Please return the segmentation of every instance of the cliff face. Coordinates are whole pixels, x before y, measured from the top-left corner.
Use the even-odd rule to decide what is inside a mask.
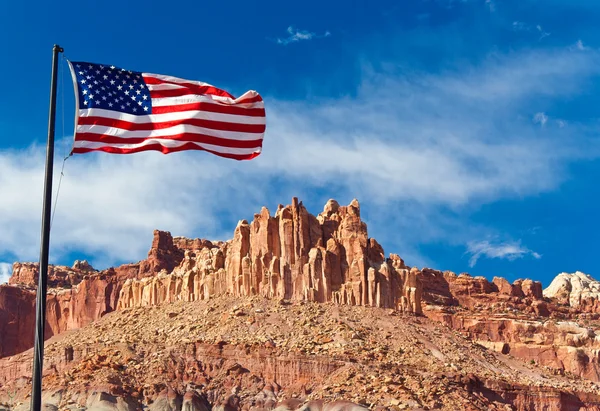
[[[47,311],[45,334],[46,339],[65,331],[80,328],[117,309],[121,288],[128,279],[137,279],[156,275],[160,270],[171,269],[179,263],[183,257],[183,251],[173,245],[173,240],[170,233],[155,231],[154,240],[147,259],[135,264],[128,264],[102,271],[96,270],[85,261],[76,261],[72,267],[60,266],[50,266],[48,276]],[[35,327],[35,298],[39,269],[39,263],[14,263],[9,285],[0,285],[0,356],[10,356],[23,351],[33,346]]]
[[[398,309],[405,312],[421,313],[421,288],[414,270],[409,270],[398,256],[392,255],[386,259],[382,247],[373,239],[368,238],[366,224],[361,221],[359,203],[355,201],[345,207],[332,200],[327,203],[323,212],[316,217],[308,213],[303,205],[294,199],[292,205],[285,207],[280,206],[273,217],[264,207],[251,223],[243,220],[238,223],[231,241],[217,245],[206,241],[192,241],[176,238],[174,247],[185,247],[184,258],[172,272],[166,270],[156,277],[127,281],[121,290],[118,308],[125,308],[160,304],[164,302],[201,300],[223,295],[236,296],[260,295],[269,298],[323,302],[333,302],[350,305],[365,305]],[[172,247],[173,242],[168,242],[164,247]]]
[[[578,286],[582,281],[579,275],[559,275],[543,293],[540,282],[528,280],[518,280],[511,284],[504,279],[495,277],[492,282],[482,277],[425,269],[418,274],[423,288],[423,310],[426,316],[462,333],[478,343],[492,350],[554,369],[561,373],[568,372],[596,382],[600,381],[600,336],[598,322],[600,315],[594,313],[594,305],[590,299],[590,287]],[[590,281],[591,277],[585,275],[584,280]],[[588,310],[582,312],[582,306]]]

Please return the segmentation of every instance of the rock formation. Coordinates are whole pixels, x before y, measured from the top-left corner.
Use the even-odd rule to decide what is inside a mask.
[[[156,276],[126,281],[120,293],[118,308],[153,305],[180,300],[195,301],[226,295],[235,296],[260,295],[269,298],[323,302],[393,308],[404,312],[421,313],[420,288],[415,270],[410,270],[396,254],[386,259],[382,248],[374,239],[368,237],[366,224],[361,221],[359,203],[355,200],[348,206],[341,206],[332,199],[327,203],[322,213],[315,217],[307,212],[302,203],[295,199],[289,207],[280,206],[273,217],[265,207],[250,224],[244,219],[238,223],[231,241],[217,245],[207,241],[188,241],[178,238],[174,241],[169,237],[161,246],[169,250],[185,248],[180,264],[171,270],[165,269]]]
[[[600,282],[593,279],[590,275],[578,271],[572,274],[564,273],[559,274],[543,292],[544,296],[555,299],[561,303],[577,309],[583,312],[600,313]]]

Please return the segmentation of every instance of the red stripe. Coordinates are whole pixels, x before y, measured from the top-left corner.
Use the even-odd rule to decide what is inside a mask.
[[[132,131],[141,131],[158,130],[180,125],[189,125],[224,131],[254,133],[264,133],[266,126],[259,124],[244,124],[224,122],[209,120],[190,118],[160,122],[137,123],[103,117],[92,116],[90,117],[80,117],[78,121],[78,125],[98,125],[112,127]]]
[[[224,105],[215,104],[203,102],[195,102],[186,104],[167,106],[152,107],[152,114],[162,114],[174,112],[193,111],[202,111],[219,113],[237,115],[242,115],[256,117],[265,117],[265,112],[264,108],[248,108]]]
[[[190,92],[190,90],[185,88],[181,89],[161,90],[150,90],[150,95],[152,99],[159,98],[178,97],[194,95],[197,95],[201,93]],[[259,102],[263,101],[260,95],[254,96],[234,103],[235,105]],[[230,103],[222,102],[218,100],[213,100],[215,104],[231,105]]]
[[[145,151],[159,151],[165,154],[188,150],[198,150],[207,152],[221,157],[238,160],[250,160],[261,154],[257,152],[242,155],[221,153],[210,150],[207,150],[190,143],[179,147],[171,148],[163,146],[159,144],[155,144],[137,148],[129,149],[123,149],[107,146],[93,149],[87,148],[74,148],[72,151],[73,154],[81,154],[94,151],[98,151],[116,154],[130,154]]]
[[[247,140],[236,140],[226,139],[194,133],[183,133],[172,135],[146,138],[140,137],[130,137],[126,138],[103,134],[87,133],[76,133],[75,140],[78,141],[86,140],[84,141],[100,142],[108,144],[140,144],[149,139],[186,141],[212,145],[230,148],[249,148],[262,147],[263,139]]]
[[[191,93],[186,94],[198,94],[202,95],[204,94],[221,96],[235,99],[236,98],[224,90],[211,86],[201,86],[193,83],[189,83],[183,82],[182,83],[164,80],[158,78],[152,77],[143,76],[145,83],[151,85],[168,84],[186,87]]]

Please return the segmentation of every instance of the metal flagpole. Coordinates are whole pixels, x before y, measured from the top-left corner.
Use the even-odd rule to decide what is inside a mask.
[[[46,162],[45,175],[44,198],[42,217],[41,240],[38,285],[36,300],[36,322],[32,380],[31,411],[41,411],[41,405],[44,341],[44,336],[46,317],[46,302],[50,233],[51,211],[53,168],[55,121],[58,58],[58,54],[64,51],[61,47],[55,44],[53,48],[52,70],[50,100]]]

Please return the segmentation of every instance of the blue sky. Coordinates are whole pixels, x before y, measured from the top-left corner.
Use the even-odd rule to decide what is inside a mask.
[[[65,58],[205,81],[238,95],[253,88],[265,98],[268,122],[263,154],[251,162],[235,162],[200,153],[113,155],[98,153],[76,156],[67,160],[52,233],[51,262],[70,265],[74,259],[88,258],[97,268],[144,259],[155,227],[191,237],[228,239],[239,219],[251,219],[263,204],[273,211],[297,195],[313,213],[319,213],[327,199],[335,198],[345,205],[357,197],[370,232],[390,252],[398,253],[410,264],[507,279],[534,278],[547,285],[558,272],[580,270],[600,277],[598,258],[600,219],[598,212],[600,167],[598,137],[600,110],[600,4],[593,1],[426,0],[420,1],[280,2],[153,2],[65,1],[58,8],[45,1],[0,3],[0,35],[4,38],[3,93],[0,103],[0,274],[5,277],[13,260],[38,260],[51,49],[56,42],[65,48]],[[63,61],[57,121],[57,177],[73,131],[73,90]]]

